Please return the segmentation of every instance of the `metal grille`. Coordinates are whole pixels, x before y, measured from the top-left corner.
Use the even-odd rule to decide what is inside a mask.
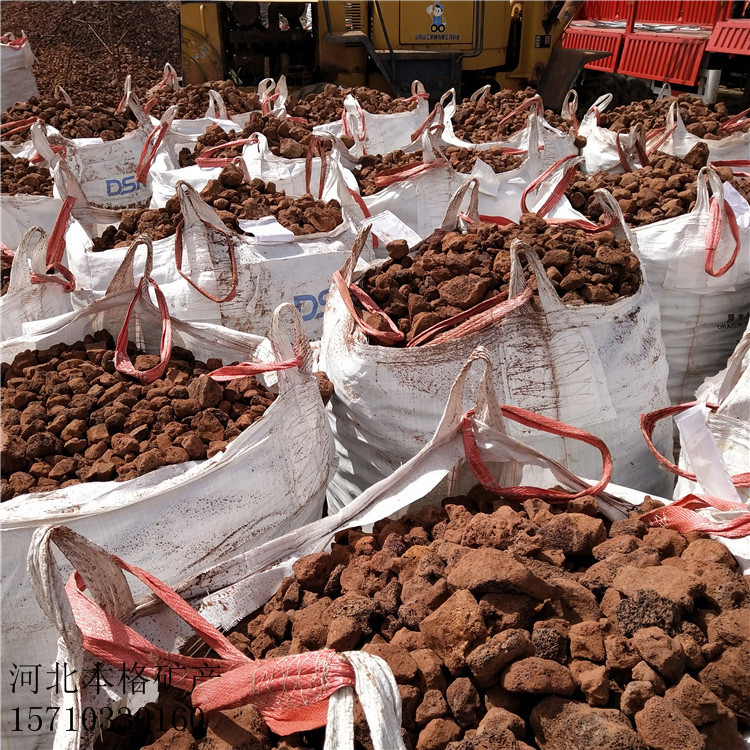
[[[624,0],[587,0],[582,8],[576,16],[576,20],[602,20],[606,21],[619,20],[624,20],[627,16],[627,2]]]
[[[352,2],[347,2],[345,5],[345,26],[346,30],[362,30],[361,3]]]
[[[673,0],[639,0],[636,9],[635,22],[711,26],[716,19],[716,15],[720,8],[716,1],[694,0],[687,2],[677,2]]]
[[[613,72],[617,63],[617,59],[623,33],[618,31],[609,32],[602,30],[587,30],[577,28],[573,30],[568,28],[563,37],[562,46],[568,49],[583,49],[603,51],[608,51],[613,54],[609,57],[594,61],[585,65],[586,68]]]
[[[739,54],[750,55],[750,20],[738,19],[733,19],[729,21],[720,22],[714,30],[707,47],[707,51],[731,54]]]
[[[634,34],[626,36],[618,72],[627,75],[685,85],[693,85],[700,67],[702,56],[707,43],[706,39],[667,38],[663,35],[659,36],[652,34]]]

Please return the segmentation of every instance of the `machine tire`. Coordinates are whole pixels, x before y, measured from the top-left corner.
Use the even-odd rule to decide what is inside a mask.
[[[437,30],[441,33],[443,33],[445,30],[445,26],[444,24],[440,24],[437,28]]]
[[[438,31],[438,26],[434,24],[432,24],[430,28],[430,30],[433,34],[434,33]]]

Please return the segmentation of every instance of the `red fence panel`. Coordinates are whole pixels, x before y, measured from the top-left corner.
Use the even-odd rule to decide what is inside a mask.
[[[623,31],[595,29],[569,28],[565,33],[562,40],[562,48],[607,51],[612,52],[611,56],[586,64],[585,68],[614,72],[617,64],[618,55],[623,37]]]
[[[576,16],[576,20],[602,20],[606,21],[621,20],[625,20],[627,16],[627,6],[628,4],[626,0],[586,0],[582,7],[578,12]]]
[[[719,22],[714,29],[706,49],[710,52],[733,54],[750,55],[750,19],[731,19],[733,20]]]
[[[683,85],[694,85],[707,42],[705,38],[701,39],[670,35],[662,35],[646,33],[635,33],[625,37],[618,73]]]

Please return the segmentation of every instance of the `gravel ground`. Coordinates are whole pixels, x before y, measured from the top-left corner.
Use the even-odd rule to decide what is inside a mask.
[[[0,31],[27,34],[37,61],[34,70],[41,96],[52,95],[56,85],[62,85],[76,104],[115,103],[121,98],[123,82],[127,74],[131,74],[136,92],[140,94],[159,81],[165,62],[171,63],[179,73],[181,68],[179,2],[115,1],[101,2],[88,0],[81,2],[50,0],[44,2],[2,2]]]

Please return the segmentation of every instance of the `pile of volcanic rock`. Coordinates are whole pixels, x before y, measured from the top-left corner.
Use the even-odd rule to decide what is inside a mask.
[[[382,657],[391,669],[402,700],[402,735],[409,750],[654,750],[743,750],[739,726],[750,722],[750,588],[726,546],[699,534],[644,526],[636,510],[613,523],[600,516],[596,498],[583,497],[553,506],[536,497],[518,503],[475,486],[467,495],[444,498],[441,506],[426,506],[397,520],[375,522],[371,534],[355,528],[338,532],[331,550],[300,558],[269,602],[240,623],[227,637],[251,659],[269,659],[328,648],[343,652],[357,650]],[[217,750],[226,746],[284,750],[323,747],[323,730],[280,737],[267,730],[256,707],[250,705],[212,714],[195,734],[158,725],[158,706],[150,704],[155,720],[136,737],[120,735],[116,750],[133,750],[146,744],[152,750]],[[371,750],[372,744],[361,705],[355,709],[355,749]],[[190,697],[174,691],[160,707],[183,705]],[[661,505],[647,497],[640,512]]]
[[[204,459],[224,450],[242,431],[261,418],[276,396],[251,376],[221,384],[204,375],[223,365],[219,358],[202,362],[185,349],[173,347],[164,377],[146,386],[114,369],[114,338],[104,330],[73,344],[59,344],[40,351],[27,350],[2,367],[2,388],[0,397],[2,433],[2,502],[30,492],[40,492],[92,481],[129,480],[169,464]],[[159,355],[146,354],[131,344],[127,348],[137,370],[147,370],[159,363]]]
[[[223,223],[232,230],[239,231],[238,220],[245,219],[253,220],[274,215],[278,222],[298,236],[322,232],[329,232],[343,222],[341,207],[336,199],[326,202],[315,199],[309,194],[296,198],[287,197],[284,191],[277,192],[274,183],[255,178],[248,183],[243,182],[243,171],[235,165],[229,165],[222,170],[218,178],[210,181],[200,193],[201,198],[216,211]],[[93,251],[101,251],[129,245],[137,235],[145,233],[154,241],[173,235],[183,218],[178,197],[174,195],[162,209],[140,209],[124,211],[118,226],[108,226],[99,237],[93,239]]]
[[[591,303],[610,304],[635,293],[641,286],[640,263],[626,239],[619,240],[608,230],[590,236],[581,230],[548,224],[534,213],[522,215],[519,223],[501,227],[481,222],[470,224],[466,233],[437,230],[410,256],[405,241],[397,240],[386,245],[390,258],[384,264],[366,271],[359,285],[383,310],[406,337],[399,345],[403,345],[425,330],[509,289],[511,263],[510,249],[513,239],[519,239],[537,253],[551,282],[564,303],[575,306]],[[361,311],[364,321],[378,330],[389,330],[385,321],[377,314]],[[526,270],[528,284],[536,290],[536,279]]]
[[[49,171],[45,166],[30,164],[28,159],[21,157],[15,158],[5,150],[0,151],[0,192],[4,195],[34,195],[51,197],[53,193],[53,182]]]
[[[155,100],[149,110],[150,114],[158,118],[172,105],[178,105],[177,117],[188,119],[199,119],[204,117],[209,106],[210,100],[209,91],[214,90],[218,92],[224,101],[228,115],[250,112],[261,109],[261,102],[257,93],[244,91],[238,87],[231,81],[210,81],[198,84],[191,84],[175,89],[167,88],[150,90],[145,96],[144,102]]]
[[[253,112],[241,131],[234,131],[227,132],[217,125],[211,125],[199,139],[193,149],[183,148],[179,155],[179,167],[186,167],[194,165],[198,157],[205,151],[233,141],[248,139],[260,132],[267,140],[269,150],[277,156],[289,159],[306,157],[313,139],[324,142],[326,148],[330,149],[330,139],[320,138],[312,133],[312,127],[304,123],[299,123],[287,118],[278,118],[272,115],[263,115],[259,112]],[[242,155],[243,144],[224,148],[212,153],[211,158],[233,158]],[[353,144],[353,139],[344,138],[349,148]]]
[[[572,206],[593,221],[603,220],[603,208],[594,195],[596,189],[603,188],[610,192],[620,205],[626,223],[631,226],[640,226],[686,214],[693,209],[696,200],[698,171],[708,162],[708,145],[699,141],[685,157],[672,156],[656,152],[651,158],[651,164],[635,171],[618,174],[603,172],[587,175],[577,173],[566,192]],[[750,181],[733,177],[731,168],[718,166],[715,170],[723,182],[730,182],[746,199],[750,199]]]
[[[474,102],[466,98],[456,108],[452,118],[454,132],[457,137],[473,143],[483,143],[505,139],[524,128],[528,118],[528,110],[524,109],[516,113],[506,121],[502,122],[518,107],[537,93],[534,89],[529,87],[518,92],[507,89],[503,89],[494,94],[486,92]],[[570,123],[551,110],[545,110],[544,116],[549,124],[564,132],[569,131]]]
[[[659,100],[644,100],[617,107],[610,111],[601,112],[599,116],[599,126],[616,131],[627,130],[634,125],[642,124],[646,131],[665,127],[669,110],[672,104],[677,101],[681,117],[688,132],[700,138],[711,140],[721,140],[732,133],[722,129],[722,124],[731,118],[725,102],[718,102],[713,105],[705,104],[700,98],[687,94],[682,94],[677,97],[669,97]],[[746,119],[744,130],[750,129],[750,119]]]
[[[114,338],[104,329],[73,344],[58,344],[47,349],[20,353],[10,364],[3,363],[0,395],[1,453],[1,500],[93,481],[126,481],[167,465],[208,458],[221,451],[244,430],[262,418],[277,396],[251,375],[219,384],[206,374],[222,366],[221,359],[198,360],[188,349],[172,347],[168,367],[161,378],[146,386],[114,369]],[[159,356],[144,353],[129,342],[127,351],[137,370],[147,370],[159,363]],[[331,398],[333,386],[323,373],[316,373],[323,402]]]
[[[340,119],[344,110],[344,100],[348,95],[352,95],[364,110],[372,114],[390,114],[411,111],[417,106],[417,100],[409,98],[393,98],[384,92],[366,87],[343,88],[332,84],[327,84],[321,93],[308,95],[301,99],[289,95],[286,104],[287,113],[293,116],[305,118],[311,126],[316,126],[331,123]]]
[[[103,104],[87,105],[68,104],[64,99],[31,97],[27,102],[15,104],[0,116],[0,121],[4,124],[22,121],[33,117],[40,119],[46,124],[56,129],[64,136],[71,138],[87,138],[98,137],[105,141],[116,140],[136,127],[136,123],[129,109],[120,113],[116,112],[116,104],[109,106]],[[9,142],[19,145],[28,139],[28,129],[8,137]]]
[[[385,187],[377,180],[385,171],[410,166],[416,166],[422,163],[422,149],[406,153],[400,150],[381,155],[367,155],[360,157],[358,165],[352,170],[358,184],[361,196],[370,196]],[[443,153],[449,165],[458,172],[467,174],[471,172],[477,159],[481,159],[496,173],[503,173],[517,168],[523,163],[523,157],[517,154],[511,153],[499,146],[482,151],[452,146],[443,147]]]

